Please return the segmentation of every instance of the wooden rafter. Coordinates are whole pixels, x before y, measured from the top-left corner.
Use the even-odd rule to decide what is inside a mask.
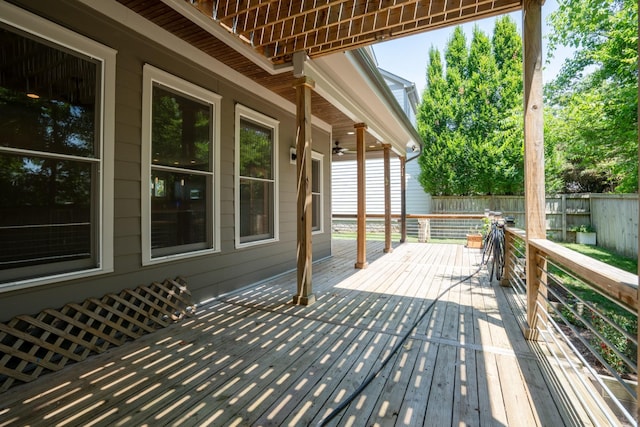
[[[380,40],[385,40],[423,31],[462,23],[467,21],[509,12],[520,9],[522,5],[521,0],[311,0],[200,0],[196,1],[187,0],[202,13],[213,19],[233,34],[240,38],[275,63],[286,62],[295,51],[305,51],[312,57],[339,51],[348,50]]]

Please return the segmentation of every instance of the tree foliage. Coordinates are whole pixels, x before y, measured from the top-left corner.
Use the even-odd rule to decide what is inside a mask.
[[[489,194],[520,194],[523,190],[523,139],[522,116],[522,44],[514,23],[509,16],[497,19],[492,39],[476,27],[473,32],[472,40],[468,48],[464,33],[460,27],[455,29],[447,45],[445,52],[446,70],[439,51],[435,47],[430,48],[427,72],[427,84],[418,113],[418,129],[424,141],[424,149],[419,160],[422,172],[419,179],[425,191],[433,194],[448,195]]]
[[[551,52],[563,45],[575,48],[575,54],[565,62],[557,78],[545,87],[546,101],[551,112],[546,138],[561,148],[565,155],[562,173],[565,191],[601,191],[636,192],[638,187],[637,128],[637,113],[638,109],[637,88],[638,77],[637,62],[637,19],[638,5],[635,0],[568,0],[561,3],[557,11],[550,16],[550,22],[554,29],[550,39]]]

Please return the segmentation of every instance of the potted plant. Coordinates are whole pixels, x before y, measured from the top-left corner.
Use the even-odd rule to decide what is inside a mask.
[[[576,243],[581,244],[592,245],[596,245],[596,233],[594,228],[589,224],[584,224],[574,227],[570,230],[576,232]]]
[[[470,229],[466,236],[467,242],[466,246],[469,248],[479,248],[479,249],[483,247],[483,240],[485,227],[486,223],[483,227],[482,231],[478,231],[477,229]]]

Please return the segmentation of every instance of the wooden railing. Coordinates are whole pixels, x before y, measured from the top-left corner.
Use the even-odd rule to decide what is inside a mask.
[[[422,242],[427,242],[433,239],[464,239],[466,235],[471,232],[478,231],[482,228],[483,222],[484,214],[406,214],[406,228],[409,238]],[[376,227],[375,223],[381,224],[385,217],[384,214],[366,214],[368,233],[374,232],[382,227]],[[353,221],[354,226],[357,215],[353,214],[333,214],[332,217],[336,225],[339,221]],[[398,232],[401,224],[401,215],[392,213],[391,217],[394,224],[397,224]],[[340,231],[339,227],[334,227],[334,231]]]
[[[520,310],[520,321],[526,336],[546,343],[553,371],[563,377],[560,382],[580,397],[580,402],[574,402],[595,424],[614,425],[636,425],[637,389],[637,350],[638,276],[624,271],[545,239],[527,239],[522,230],[507,227],[505,235],[505,273],[502,285],[513,286],[517,306]],[[525,259],[535,259],[534,275],[525,273],[533,266],[525,265]],[[526,277],[535,277],[535,283],[527,283]]]

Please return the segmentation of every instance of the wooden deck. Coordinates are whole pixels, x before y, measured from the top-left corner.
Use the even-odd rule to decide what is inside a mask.
[[[298,426],[315,425],[348,396],[390,351],[437,295],[450,285],[478,269],[480,250],[447,244],[406,244],[397,246],[392,254],[382,254],[383,243],[368,243],[369,269],[354,270],[355,241],[334,241],[334,257],[314,264],[314,291],[318,301],[309,308],[290,304],[296,287],[294,271],[208,303],[194,317],[0,395],[0,425],[81,425],[130,426],[143,425],[258,426],[277,425]],[[510,290],[487,282],[485,271],[444,294],[377,378],[327,425],[478,426],[557,426],[571,423],[543,379],[535,351],[525,342],[507,300]]]

